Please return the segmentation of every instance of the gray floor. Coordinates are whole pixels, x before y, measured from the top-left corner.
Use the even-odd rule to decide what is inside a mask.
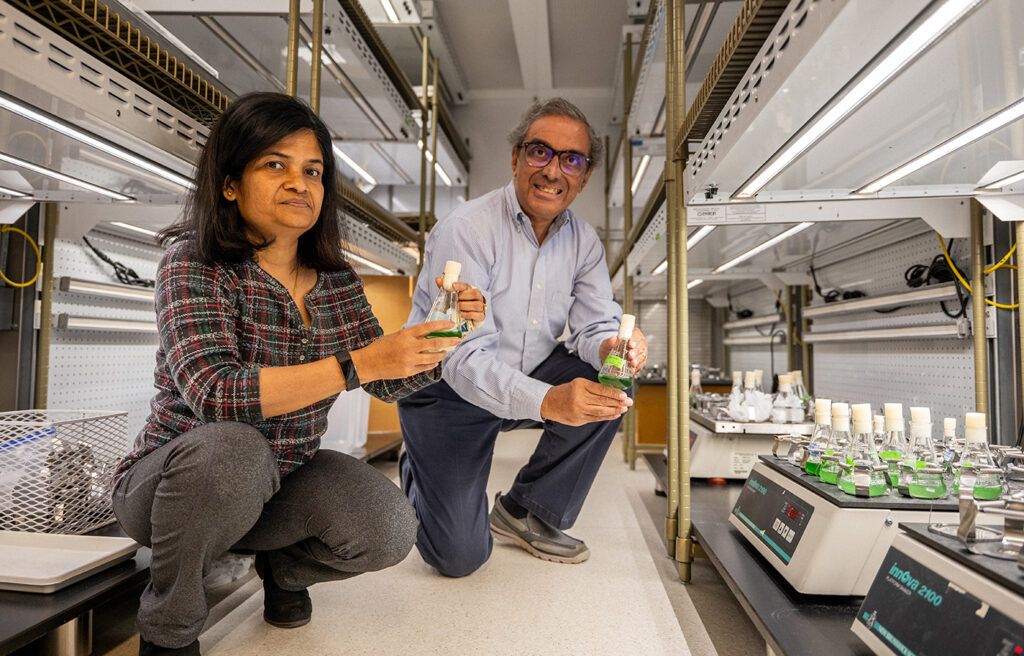
[[[548,653],[741,655],[766,653],[763,640],[708,561],[695,561],[690,584],[680,583],[675,561],[666,555],[663,538],[665,499],[654,494],[654,477],[641,465],[633,472],[623,463],[618,443],[611,448],[573,533],[589,543],[593,556],[581,565],[562,565],[541,561],[516,548],[498,544],[488,564],[466,579],[443,579],[425,565],[415,551],[395,568],[342,582],[312,587],[314,617],[309,626],[290,631],[272,628],[261,620],[262,594],[259,581],[251,574],[213,593],[211,618],[201,638],[204,654],[244,654],[248,656],[295,654],[544,654]],[[95,655],[127,656],[138,652],[133,623],[135,600],[125,599],[96,612]],[[493,492],[506,487],[529,455],[540,431],[516,431],[499,438],[491,477]],[[397,475],[396,463],[384,459],[374,463],[393,478]]]

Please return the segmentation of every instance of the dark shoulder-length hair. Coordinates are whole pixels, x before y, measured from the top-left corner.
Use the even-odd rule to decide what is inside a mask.
[[[226,180],[240,180],[246,165],[282,139],[300,130],[307,129],[313,132],[322,152],[324,196],[319,218],[314,225],[298,239],[298,258],[302,265],[319,270],[340,270],[346,265],[340,248],[343,235],[341,201],[336,182],[336,166],[329,130],[316,114],[302,101],[280,93],[258,92],[244,95],[233,101],[213,126],[198,162],[194,187],[188,194],[181,219],[161,232],[160,241],[164,245],[182,238],[187,239],[193,254],[206,263],[239,262],[249,259],[258,251],[269,246],[270,241],[254,241],[247,232],[245,222],[235,203],[226,199],[222,193]]]

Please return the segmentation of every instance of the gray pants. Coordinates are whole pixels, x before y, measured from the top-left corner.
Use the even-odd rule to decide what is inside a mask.
[[[371,466],[339,452],[322,450],[304,465],[280,481],[275,458],[264,435],[247,424],[226,422],[203,425],[185,433],[139,460],[122,478],[113,494],[113,509],[124,531],[138,542],[152,548],[151,578],[141,597],[138,621],[141,637],[163,647],[185,647],[198,637],[208,614],[203,578],[212,561],[228,550],[265,551],[275,582],[284,589],[299,590],[318,582],[342,579],[395,565],[403,560],[415,543],[417,523],[413,509],[397,486]]]

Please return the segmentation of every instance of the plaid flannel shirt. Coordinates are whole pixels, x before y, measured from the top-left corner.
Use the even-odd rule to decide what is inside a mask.
[[[158,271],[155,300],[160,343],[156,356],[155,385],[157,392],[150,404],[152,411],[131,452],[120,463],[115,473],[115,484],[136,461],[190,429],[209,422],[230,421],[249,423],[265,435],[272,446],[282,478],[314,456],[326,427],[328,412],[337,394],[293,412],[269,418],[263,417],[258,373],[261,368],[297,365],[328,358],[341,349],[353,350],[365,347],[383,334],[363,292],[362,281],[349,266],[340,271],[319,272],[317,282],[304,299],[312,323],[307,328],[287,289],[251,260],[235,264],[206,265],[190,255],[187,242],[177,242],[165,254]],[[394,401],[439,380],[440,367],[405,379],[379,380],[362,385],[367,392],[385,401]]]

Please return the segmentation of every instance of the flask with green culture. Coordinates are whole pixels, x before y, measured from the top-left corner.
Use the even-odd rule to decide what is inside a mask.
[[[699,404],[698,396],[703,394],[701,383],[701,375],[699,370],[693,369],[690,373],[690,381],[689,396],[691,408],[696,408]]]
[[[967,413],[965,419],[965,445],[960,459],[961,463],[954,482],[954,491],[959,495],[962,486],[967,486],[973,480],[973,498],[980,500],[991,500],[999,498],[1003,491],[1001,473],[996,472],[996,466],[988,447],[985,423],[985,413]]]
[[[885,434],[879,454],[880,459],[889,465],[888,473],[891,487],[897,488],[899,484],[900,465],[908,447],[904,431],[904,420],[902,412],[902,403],[888,403],[884,405],[885,429]]]
[[[943,440],[941,450],[943,467],[946,473],[951,475],[954,469],[953,465],[959,460],[959,453],[962,449],[962,442],[956,438],[956,417],[948,417],[943,419]]]
[[[932,426],[930,419],[930,409],[921,407],[911,407],[911,437],[908,450],[903,460],[901,475],[905,478],[907,493],[911,498],[940,499],[946,496],[947,490],[940,462],[931,436]],[[901,485],[900,492],[904,491]]]
[[[803,463],[804,469],[808,474],[817,476],[821,465],[821,456],[827,444],[831,434],[831,409],[832,403],[830,399],[818,398],[814,400],[815,410],[815,426],[809,443],[806,448],[806,457]]]
[[[821,452],[821,463],[818,474],[819,479],[825,483],[836,485],[840,469],[839,460],[845,457],[845,450],[851,439],[850,432],[850,412],[849,403],[832,403],[832,429],[827,442]]]
[[[453,288],[453,284],[457,281],[461,272],[461,263],[454,261],[446,261],[441,286],[427,317],[427,321],[451,321],[455,325],[451,328],[432,332],[424,337],[429,338],[447,338],[451,337],[462,338],[462,332],[461,327],[463,323],[458,306],[458,294]]]
[[[633,332],[635,323],[635,316],[630,314],[623,314],[618,333],[618,341],[606,357],[598,376],[598,381],[609,387],[622,390],[633,386],[634,370],[628,359],[628,344]]]
[[[887,475],[876,452],[871,420],[871,404],[856,404],[852,406],[853,420],[853,436],[847,448],[844,458],[849,469],[844,467],[840,475],[838,485],[845,493],[856,496],[873,497],[885,495],[888,489]]]

